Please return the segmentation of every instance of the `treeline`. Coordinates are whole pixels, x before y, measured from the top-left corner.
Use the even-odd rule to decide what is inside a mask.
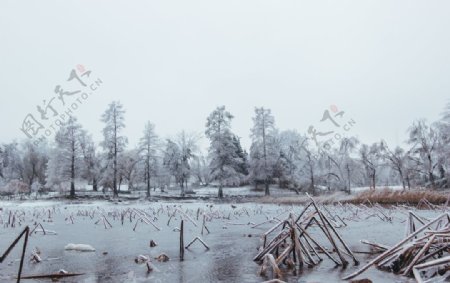
[[[116,197],[122,185],[126,184],[129,190],[145,190],[150,197],[152,187],[164,189],[174,184],[178,186],[182,195],[188,192],[192,184],[201,186],[214,185],[218,187],[218,196],[223,197],[223,187],[249,185],[263,188],[266,195],[270,194],[270,185],[298,191],[308,191],[314,194],[322,190],[341,190],[350,192],[353,187],[370,187],[399,185],[405,188],[417,187],[442,188],[448,186],[450,145],[450,104],[446,107],[442,119],[430,124],[424,120],[414,121],[408,130],[407,147],[392,148],[384,141],[371,144],[364,144],[354,137],[341,137],[333,142],[333,147],[326,143],[317,143],[312,136],[293,130],[280,130],[276,126],[274,117],[269,109],[256,108],[250,133],[252,143],[249,152],[242,148],[239,138],[232,131],[233,115],[223,106],[216,108],[206,119],[204,136],[210,141],[208,152],[204,154],[198,145],[203,135],[181,131],[175,138],[161,139],[150,121],[145,124],[139,144],[136,148],[129,148],[127,137],[123,135],[125,125],[125,111],[121,102],[112,102],[101,116],[101,120],[104,124],[102,141],[98,144],[93,141],[92,137],[74,117],[70,117],[58,130],[53,141],[42,141],[36,144],[30,140],[7,143],[0,146],[0,193],[24,193],[36,191],[70,191],[70,196],[75,196],[79,184],[89,184],[95,190],[111,190]]]

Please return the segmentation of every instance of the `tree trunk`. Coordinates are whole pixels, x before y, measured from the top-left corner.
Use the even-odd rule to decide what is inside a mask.
[[[147,196],[149,199],[150,195],[151,184],[150,175],[150,145],[148,142],[147,146],[146,167],[147,186]]]
[[[71,179],[70,196],[71,198],[75,197],[75,186],[74,182],[75,176],[75,144],[73,140],[72,142],[72,148],[71,165]]]
[[[223,189],[222,184],[220,184],[218,192],[218,196],[219,198],[223,198]]]
[[[150,186],[151,188],[150,184],[151,184],[150,180],[150,176],[147,176],[147,197],[150,197]]]
[[[376,174],[375,169],[372,173],[372,184],[374,191],[376,187]]]
[[[270,195],[269,186],[269,181],[267,165],[267,156],[266,139],[265,126],[266,128],[264,112],[263,115],[263,125],[262,130],[263,146],[264,162],[265,180],[265,196],[269,196]]]
[[[185,195],[184,180],[185,179],[181,179],[181,183],[180,181],[181,187],[181,196],[184,197]]]
[[[97,178],[94,176],[93,179],[93,191],[97,192],[98,190]]]
[[[348,194],[351,194],[351,186],[350,173],[350,169],[347,163],[347,171],[348,187]]]
[[[116,168],[117,164],[116,157],[114,157],[114,163],[113,167],[114,165],[113,174],[113,193],[114,197],[118,196],[117,185],[117,170]]]
[[[34,179],[36,172],[35,174],[36,168],[35,170],[35,166],[33,163],[32,168],[32,173],[29,181],[30,191],[31,194],[31,188],[34,181]]]
[[[75,186],[73,178],[71,181],[70,193],[70,197],[73,198],[75,197]]]
[[[412,189],[411,188],[410,179],[409,174],[407,174],[406,179],[408,187],[408,190]]]
[[[400,180],[401,178],[402,184],[403,190],[404,190],[406,189],[405,180],[403,176],[403,173],[401,169],[397,171],[399,171]]]
[[[269,181],[267,177],[266,176],[265,183],[265,196],[269,196],[270,194],[269,185]]]
[[[436,189],[435,181],[433,171],[433,163],[431,157],[430,153],[429,155],[428,153],[429,169],[429,177],[431,184],[432,189]]]
[[[433,172],[429,172],[429,177],[431,184],[432,189],[436,189],[435,181]]]
[[[117,157],[118,151],[117,146],[118,141],[117,140],[117,118],[116,109],[114,109],[114,162],[113,167],[114,165],[113,172],[113,196],[116,197],[118,196],[117,181]]]

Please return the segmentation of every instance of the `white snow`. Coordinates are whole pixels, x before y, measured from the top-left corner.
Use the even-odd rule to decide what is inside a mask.
[[[93,252],[97,251],[91,246],[86,244],[75,244],[71,243],[65,246],[65,250],[71,251],[71,250],[75,251],[86,252]]]

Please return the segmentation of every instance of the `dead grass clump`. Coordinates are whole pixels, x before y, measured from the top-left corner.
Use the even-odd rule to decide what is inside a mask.
[[[373,190],[365,191],[361,193],[356,196],[349,202],[357,204],[367,202],[383,204],[399,204],[399,203],[412,205],[416,205],[425,202],[438,205],[441,204],[445,204],[449,196],[442,192],[433,191],[429,190],[420,190],[396,191],[388,189],[383,189],[381,190]]]

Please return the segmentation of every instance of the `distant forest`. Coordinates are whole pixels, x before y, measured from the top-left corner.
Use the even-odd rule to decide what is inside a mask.
[[[273,114],[267,108],[255,108],[253,126],[250,130],[251,144],[250,149],[244,149],[232,128],[233,115],[223,106],[215,108],[205,120],[205,136],[210,141],[208,151],[203,153],[198,144],[203,135],[181,131],[172,139],[161,139],[151,122],[146,121],[138,147],[129,148],[127,138],[122,132],[126,126],[126,114],[123,104],[115,101],[110,104],[100,118],[104,125],[102,142],[96,143],[75,117],[68,117],[57,131],[53,140],[43,140],[37,143],[30,140],[14,141],[0,145],[0,194],[10,194],[53,191],[70,192],[70,196],[75,196],[78,189],[87,184],[95,191],[110,191],[117,197],[121,185],[127,185],[129,190],[143,190],[150,196],[152,188],[178,187],[182,196],[193,186],[217,186],[219,198],[223,196],[223,188],[250,185],[260,188],[268,196],[271,186],[313,193],[338,190],[350,192],[352,187],[368,187],[401,186],[405,189],[420,187],[435,189],[448,187],[450,146],[450,104],[446,106],[441,119],[430,123],[424,120],[413,121],[407,132],[406,146],[392,148],[384,140],[366,145],[353,136],[341,136],[319,142],[316,136],[321,134],[311,128],[307,133],[277,128]]]

